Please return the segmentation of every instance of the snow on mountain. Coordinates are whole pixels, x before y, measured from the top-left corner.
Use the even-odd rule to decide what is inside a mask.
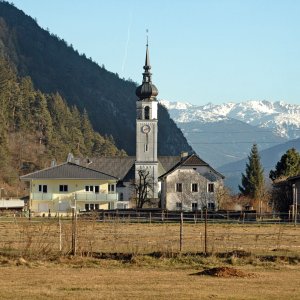
[[[224,120],[235,119],[260,128],[264,128],[271,131],[276,135],[290,139],[300,137],[300,105],[284,103],[283,101],[271,102],[265,100],[261,101],[252,100],[244,102],[236,103],[231,102],[222,104],[215,104],[209,103],[203,106],[199,106],[188,103],[174,102],[170,102],[165,100],[161,100],[160,103],[164,105],[169,111],[171,116],[176,122],[181,123],[196,121],[203,123],[207,123],[216,122]]]

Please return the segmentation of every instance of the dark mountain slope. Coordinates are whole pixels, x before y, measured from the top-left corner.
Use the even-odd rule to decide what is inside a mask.
[[[0,2],[0,52],[12,60],[21,76],[28,75],[32,78],[35,87],[44,92],[51,93],[58,91],[66,100],[68,104],[75,105],[82,111],[86,109],[94,129],[104,134],[113,136],[118,147],[123,149],[130,155],[135,154],[135,103],[136,99],[135,94],[136,83],[123,80],[116,75],[106,70],[76,51],[63,40],[40,28],[34,20],[7,2]],[[192,151],[185,138],[181,132],[170,118],[165,108],[159,105],[159,128],[158,133],[159,147],[158,151],[160,155],[176,155],[181,151]]]

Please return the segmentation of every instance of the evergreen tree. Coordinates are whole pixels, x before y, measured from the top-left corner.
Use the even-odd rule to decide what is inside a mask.
[[[300,174],[300,154],[295,148],[291,148],[282,156],[280,160],[276,165],[275,170],[271,170],[269,176],[272,181],[277,181],[286,179],[288,177],[295,176]]]
[[[262,195],[264,191],[264,180],[263,169],[261,165],[260,158],[258,151],[257,145],[255,143],[252,147],[250,154],[248,157],[249,161],[246,165],[246,167],[245,174],[242,174],[242,186],[238,186],[241,193],[245,196],[247,196],[253,199],[257,199],[262,196]]]

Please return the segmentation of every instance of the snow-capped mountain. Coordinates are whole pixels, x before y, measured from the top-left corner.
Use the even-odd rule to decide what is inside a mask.
[[[241,173],[245,171],[247,157],[253,144],[256,143],[262,156],[262,163],[267,175],[270,169],[274,168],[281,155],[291,147],[299,148],[300,126],[300,105],[294,105],[283,102],[255,101],[250,101],[238,103],[208,104],[202,106],[198,106],[187,103],[171,102],[164,100],[159,101],[168,109],[171,116],[183,132],[189,143],[200,157],[217,169],[225,176],[225,184],[235,192],[241,179]]]
[[[165,100],[161,100],[160,103],[164,105],[169,111],[172,118],[178,123],[184,123],[196,121],[202,123],[207,123],[223,121],[231,119],[239,120],[253,126],[266,129],[271,131],[276,135],[289,139],[297,138],[300,137],[300,105],[286,103],[282,101],[274,102],[270,102],[265,100],[261,101],[250,101],[238,103],[211,104],[211,103],[201,106],[197,106],[189,103],[171,102]]]

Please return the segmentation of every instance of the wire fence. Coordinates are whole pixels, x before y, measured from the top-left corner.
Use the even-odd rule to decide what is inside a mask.
[[[182,217],[181,222],[175,222],[172,218],[164,222],[156,222],[155,216],[151,216],[151,220],[127,218],[123,216],[112,217],[95,215],[93,219],[86,216],[76,216],[72,219],[50,218],[38,218],[30,220],[22,217],[0,217],[0,250],[1,254],[32,256],[46,256],[64,254],[92,255],[94,253],[114,253],[145,254],[158,252],[168,254],[181,252],[186,253],[218,253],[231,252],[236,250],[253,253],[268,254],[278,251],[300,255],[300,232],[297,226],[281,223],[274,224],[262,223],[258,224],[236,223],[218,223],[213,218],[205,224],[200,218],[196,220]]]

